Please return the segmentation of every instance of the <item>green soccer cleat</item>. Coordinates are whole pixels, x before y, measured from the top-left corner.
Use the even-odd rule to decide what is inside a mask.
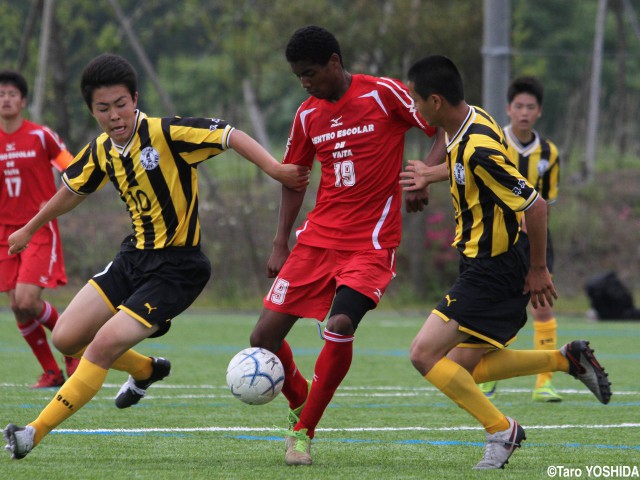
[[[292,432],[295,426],[299,421],[302,410],[306,403],[306,398],[302,405],[294,409],[289,409],[288,418],[288,430]],[[285,438],[285,449],[288,450],[293,444],[295,440],[292,436],[287,435]],[[308,395],[311,388],[312,382],[309,380],[307,380],[308,388]]]
[[[532,399],[537,402],[561,402],[562,398],[555,390],[550,380],[547,380],[541,387],[535,388],[532,394]]]
[[[482,392],[488,399],[492,400],[496,397],[497,391],[497,381],[491,381],[487,382],[478,384],[478,386]]]

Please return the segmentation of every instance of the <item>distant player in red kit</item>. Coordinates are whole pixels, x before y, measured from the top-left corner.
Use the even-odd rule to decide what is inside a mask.
[[[286,48],[286,57],[294,73],[310,96],[299,108],[294,119],[283,162],[312,167],[315,157],[321,165],[321,179],[314,208],[296,232],[297,242],[293,249],[289,249],[288,240],[305,194],[283,187],[277,232],[268,264],[268,275],[276,278],[264,301],[264,308],[250,338],[251,346],[267,348],[279,357],[285,367],[285,382],[283,390],[290,407],[285,460],[288,465],[311,465],[310,443],[323,412],[350,368],[355,330],[366,312],[375,308],[395,274],[395,253],[401,237],[401,192],[397,179],[402,166],[405,134],[413,126],[432,136],[436,133],[418,114],[405,86],[397,80],[350,73],[344,69],[340,47],[334,36],[321,27],[308,26],[295,31]],[[285,338],[297,320],[302,317],[324,320],[329,315],[324,332],[325,344],[316,362],[312,383],[308,382],[296,367],[291,349]],[[444,157],[444,144],[438,138],[427,160],[429,164],[440,163]],[[407,211],[421,210],[428,194],[425,189],[419,195],[407,198]]]
[[[20,73],[4,70],[0,75],[0,291],[7,292],[21,334],[28,343],[43,369],[43,373],[33,388],[57,387],[64,383],[64,376],[55,359],[48,342],[44,327],[52,331],[59,314],[52,305],[40,297],[43,289],[65,285],[67,281],[64,267],[61,242],[57,222],[54,220],[38,231],[31,242],[31,247],[18,255],[8,256],[8,236],[24,225],[56,191],[52,166],[61,172],[73,158],[55,132],[44,126],[38,125],[23,118],[22,111],[27,105],[28,84]],[[72,375],[79,361],[70,357],[65,357],[67,375]]]

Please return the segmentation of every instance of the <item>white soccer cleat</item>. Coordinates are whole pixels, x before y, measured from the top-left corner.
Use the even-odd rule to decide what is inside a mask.
[[[11,458],[16,460],[24,458],[34,447],[35,428],[31,426],[19,427],[14,424],[8,424],[3,433],[7,443],[4,449],[11,453]]]
[[[521,447],[521,442],[525,440],[526,438],[524,429],[513,419],[507,417],[510,425],[508,429],[492,434],[486,433],[486,442],[483,459],[473,467],[478,470],[485,469],[499,469],[504,468],[515,449]]]

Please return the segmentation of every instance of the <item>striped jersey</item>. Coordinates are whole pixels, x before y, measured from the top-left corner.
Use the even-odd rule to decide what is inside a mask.
[[[509,157],[519,170],[529,181],[550,205],[557,200],[560,163],[558,151],[556,145],[547,139],[541,137],[537,131],[532,131],[534,138],[532,142],[524,146],[520,142],[513,132],[510,125],[504,128],[505,136],[509,147],[508,151]]]
[[[348,250],[379,249],[397,247],[401,236],[401,191],[399,180],[403,157],[405,132],[412,127],[420,128],[429,136],[435,135],[435,128],[428,126],[416,110],[406,87],[399,80],[354,74],[349,89],[336,103],[310,96],[298,109],[292,125],[283,163],[293,163],[312,167],[315,158],[320,163],[321,177],[314,208],[297,231],[297,241],[303,244],[325,248]]]
[[[59,171],[63,171],[73,158],[57,134],[48,128],[24,119],[19,129],[10,134],[0,130],[0,224],[19,226],[25,225],[56,192],[56,188],[52,166]]]
[[[131,218],[133,231],[131,242],[138,249],[158,249],[168,247],[194,247],[200,244],[200,225],[198,215],[198,200],[197,167],[199,163],[226,150],[233,128],[223,120],[208,118],[184,118],[176,117],[158,118],[148,117],[138,110],[136,117],[136,127],[133,135],[124,147],[115,146],[105,132],[94,140],[81,151],[67,169],[62,178],[67,187],[78,195],[88,195],[103,187],[108,180],[112,182],[126,206]]]
[[[458,131],[453,138],[447,140],[447,160],[450,188],[455,211],[456,229],[453,245],[465,256],[473,258],[484,258],[496,256],[507,251],[518,239],[523,212],[537,199],[538,193],[510,161],[507,152],[507,143],[502,130],[486,112],[477,107],[470,106],[468,115]]]

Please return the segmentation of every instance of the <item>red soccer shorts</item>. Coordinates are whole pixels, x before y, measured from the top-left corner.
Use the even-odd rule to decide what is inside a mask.
[[[264,307],[271,310],[300,317],[324,320],[332,304],[337,287],[346,286],[372,299],[377,305],[390,282],[395,276],[395,248],[372,250],[351,251],[327,249],[300,244],[296,244],[263,302]]]
[[[0,291],[14,290],[18,283],[32,284],[47,288],[53,288],[67,284],[67,279],[64,266],[61,241],[56,221],[52,221],[38,230],[29,243],[29,247],[18,255],[8,255],[8,236],[20,227],[14,226],[0,225]]]

